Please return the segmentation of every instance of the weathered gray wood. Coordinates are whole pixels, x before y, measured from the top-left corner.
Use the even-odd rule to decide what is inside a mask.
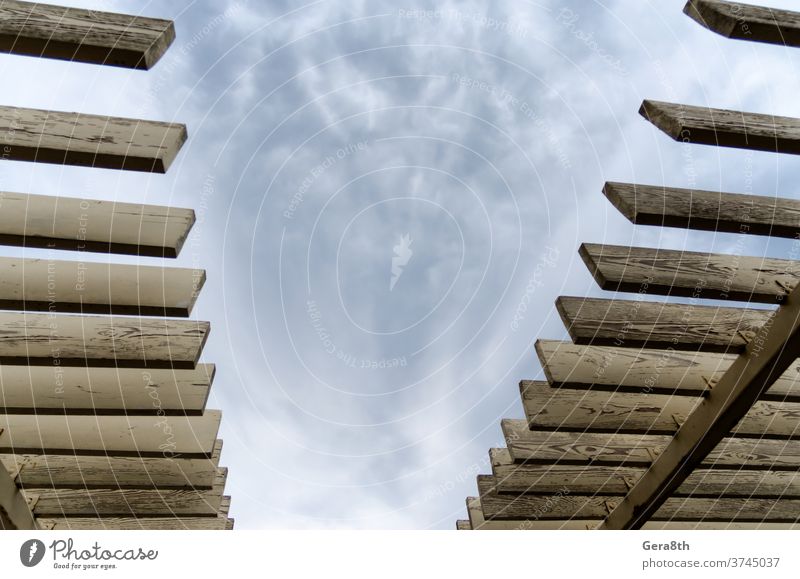
[[[112,13],[12,0],[4,0],[0,5],[0,52],[137,69],[149,69],[161,58],[175,38],[175,29],[171,21]]]
[[[753,113],[693,106],[645,100],[640,110],[640,114],[673,139],[686,143],[712,145],[762,151],[795,154],[800,154],[800,119]]]
[[[713,450],[724,437],[734,429],[742,429],[749,414],[762,402],[757,402],[760,395],[765,390],[794,363],[800,350],[800,289],[795,289],[772,319],[760,329],[744,351],[732,364],[711,392],[689,415],[677,434],[624,499],[605,520],[601,529],[620,529],[639,528],[667,503],[672,493]],[[788,501],[782,501],[781,506],[788,506]]]
[[[183,268],[166,268],[147,266],[0,257],[0,309],[36,311],[47,311],[51,313],[88,313],[154,316],[188,317],[205,282],[206,271]]]
[[[651,521],[644,526],[643,530],[669,530],[673,531],[682,530],[800,530],[800,524],[792,523],[707,522],[703,521]],[[598,521],[594,520],[564,519],[566,520],[495,520],[485,521],[478,530],[486,531],[533,530],[547,531],[558,530],[595,530]]]
[[[97,316],[0,313],[0,364],[16,365],[83,366],[171,368],[194,369],[210,330],[208,322]]]
[[[465,530],[472,530],[472,528],[468,520],[457,520],[456,523],[456,530],[462,531]]]
[[[630,488],[645,473],[645,468],[596,465],[573,465],[553,464],[547,465],[515,463],[507,449],[490,449],[490,458],[497,491],[503,493],[519,493],[552,494],[566,488],[572,494],[624,496]],[[783,471],[727,469],[704,469],[696,469],[674,493],[674,497],[744,497],[780,499],[787,498],[800,498],[800,473]]]
[[[220,411],[209,410],[199,417],[138,416],[0,415],[0,453],[34,454],[131,455],[160,456],[166,458],[184,458],[210,456],[213,452],[221,417]]]
[[[41,414],[45,413],[72,414],[136,414],[199,415],[204,411],[215,372],[215,365],[201,364],[192,370],[70,367],[55,368],[44,366],[0,366],[0,413]]]
[[[0,131],[5,137],[3,145],[3,159],[25,161],[160,173],[165,173],[188,137],[185,125],[83,114],[8,107],[0,107]]]
[[[178,517],[105,517],[88,516],[90,517],[44,517],[37,520],[41,529],[47,530],[64,531],[69,530],[78,531],[101,530],[228,530],[229,520],[225,517],[218,516]]]
[[[137,456],[97,456],[42,454],[0,454],[0,462],[21,487],[74,488],[139,488],[143,489],[164,488],[212,488],[216,476],[223,442],[217,439],[211,457],[193,458],[176,458]]]
[[[194,211],[190,209],[28,194],[0,191],[0,244],[27,247],[174,258],[178,256],[196,219]]]
[[[670,303],[566,297],[560,297],[555,304],[574,344],[627,347],[670,348],[693,351],[716,352],[740,352],[754,335],[771,317],[773,311],[744,308],[687,305]]]
[[[651,225],[742,234],[763,235],[796,239],[800,233],[800,200],[699,190],[608,182],[603,192],[612,204],[634,224]]]
[[[703,399],[699,397],[684,397],[654,394],[638,394],[619,392],[601,392],[550,388],[546,382],[522,381],[520,387],[524,407],[531,429],[557,429],[561,431],[583,432],[587,431],[623,433],[666,434],[676,432]],[[757,401],[730,432],[734,436],[744,436],[778,438],[800,438],[800,430],[797,426],[800,415],[800,405],[794,403]]]
[[[605,290],[723,300],[733,300],[773,304],[781,302],[800,280],[800,262],[789,260],[730,255],[592,244],[582,244],[579,252],[585,264],[601,288]]]
[[[517,462],[606,465],[633,467],[648,467],[663,451],[672,439],[671,435],[639,435],[619,433],[582,433],[539,431],[530,431],[526,420],[502,420],[502,426],[510,454]],[[794,441],[746,438],[725,438],[701,464],[706,468],[727,468],[787,470],[800,470],[800,444]]]
[[[717,0],[689,0],[684,9],[685,13],[705,27],[728,38],[796,47],[800,46],[800,13],[785,10]]]
[[[37,530],[37,524],[29,506],[26,501],[24,494],[20,492],[9,473],[0,464],[0,530]]]
[[[690,396],[697,396],[707,394],[733,362],[735,355],[669,350],[642,349],[575,345],[569,342],[537,340],[536,350],[550,386],[605,391],[636,392]],[[798,360],[761,396],[761,400],[800,402],[800,360]]]

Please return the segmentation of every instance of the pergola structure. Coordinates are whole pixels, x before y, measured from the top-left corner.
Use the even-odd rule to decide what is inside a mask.
[[[479,496],[466,499],[469,519],[457,522],[458,529],[796,529],[800,521],[800,261],[768,258],[584,244],[579,253],[599,286],[605,290],[638,294],[631,300],[560,297],[555,304],[572,342],[538,340],[536,348],[547,382],[523,381],[520,389],[527,420],[504,420],[502,426],[508,448],[490,450],[492,476],[478,476]],[[607,183],[604,192],[609,201],[634,224],[778,237],[800,241],[800,200],[633,184]],[[645,101],[639,113],[677,142],[800,155],[800,119],[650,101]],[[800,14],[719,0],[690,0],[684,11],[703,26],[730,38],[800,47]],[[647,301],[646,295],[689,297],[689,303]],[[716,305],[721,300],[774,305],[770,308]]]
[[[227,470],[218,466],[222,443],[217,437],[221,413],[206,406],[216,367],[198,362],[211,325],[188,319],[205,279],[205,271],[171,267],[82,262],[80,252],[120,254],[166,259],[177,257],[195,221],[195,211],[188,209],[0,191],[0,245],[48,249],[65,259],[0,258],[0,529],[231,529],[230,498],[223,496]],[[184,125],[74,113],[0,107],[0,145],[3,159],[165,174],[188,135]],[[169,21],[8,0],[0,0],[0,52],[146,70],[157,62],[175,38],[174,24]]]

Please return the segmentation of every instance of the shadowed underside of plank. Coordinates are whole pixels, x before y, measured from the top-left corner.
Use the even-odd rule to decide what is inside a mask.
[[[23,161],[158,173],[165,173],[186,140],[187,133],[185,125],[104,116],[8,107],[0,107],[0,133],[4,134],[3,159]]]
[[[665,133],[675,140],[686,143],[712,145],[770,152],[800,154],[800,119],[769,115],[645,100],[640,108],[640,114]]]
[[[175,38],[175,29],[171,21],[12,0],[4,0],[0,5],[0,52],[138,69],[149,69],[161,58]]]
[[[195,212],[190,209],[38,195],[9,192],[0,192],[0,244],[38,248],[136,255],[171,258],[177,257],[195,221]]]
[[[703,26],[727,38],[745,40],[796,47],[800,46],[800,13],[785,10],[717,0],[690,0],[684,8],[684,12]]]
[[[594,244],[582,244],[579,253],[598,284],[604,290],[629,292],[723,300],[733,300],[773,304],[782,302],[800,278],[800,265],[796,261],[759,257],[754,257]]]

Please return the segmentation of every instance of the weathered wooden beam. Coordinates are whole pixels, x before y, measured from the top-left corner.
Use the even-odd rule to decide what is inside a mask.
[[[35,311],[47,311],[51,313],[88,313],[147,316],[188,317],[205,282],[206,271],[183,268],[166,268],[147,266],[0,257],[0,309]]]
[[[191,369],[195,367],[210,330],[209,324],[205,322],[99,316],[27,314],[0,312],[0,325],[2,332],[0,343],[0,364],[23,365],[127,367],[171,368]]]
[[[672,439],[671,435],[639,435],[619,433],[576,433],[553,431],[531,431],[526,420],[502,420],[502,425],[509,451],[515,461],[542,464],[557,462],[561,464],[582,465],[590,464],[635,467],[649,467],[655,458],[661,454]],[[701,464],[705,468],[726,468],[756,470],[800,470],[800,444],[794,441],[730,437],[724,439]]]
[[[757,257],[593,244],[582,244],[579,252],[585,264],[601,288],[605,290],[722,300],[732,300],[773,304],[781,302],[800,280],[800,267],[797,261]]]
[[[176,415],[201,415],[205,408],[215,373],[215,365],[200,364],[193,370],[69,367],[25,366],[0,365],[0,414],[116,414],[139,415],[155,414]]]
[[[531,429],[556,429],[567,432],[595,432],[661,434],[675,433],[704,398],[665,395],[617,392],[601,392],[551,388],[546,382],[522,381],[520,387],[524,407]],[[797,421],[800,416],[800,404],[780,402],[756,401],[731,431],[730,435],[787,439],[800,437]]]
[[[213,452],[221,418],[220,411],[208,410],[200,417],[136,416],[0,415],[0,453],[10,454],[68,454],[89,455],[158,456],[166,458],[184,458],[210,456]]]
[[[602,529],[620,529],[639,528],[665,505],[672,493],[752,409],[762,392],[790,367],[800,353],[800,289],[793,292],[771,320],[761,328],[742,354],[733,363],[709,395],[693,410],[676,435],[624,499],[603,522]],[[790,508],[789,501],[781,501],[781,508]]]
[[[194,211],[189,209],[62,197],[57,197],[7,192],[0,192],[0,244],[26,247],[173,258],[178,256],[196,219]]]
[[[592,465],[536,464],[519,464],[514,461],[507,449],[490,449],[490,458],[497,491],[501,493],[516,493],[551,494],[567,489],[570,494],[587,495],[624,496],[635,482],[642,477],[646,469],[642,467],[632,467]],[[674,497],[742,497],[783,499],[787,498],[800,499],[800,473],[787,471],[724,469],[701,468],[694,471],[674,493]]]
[[[185,125],[113,117],[9,107],[0,107],[0,133],[4,134],[3,159],[23,161],[158,173],[165,173],[188,137]]]
[[[87,517],[45,517],[36,519],[40,528],[44,530],[64,531],[109,530],[225,530],[229,528],[229,519],[220,516],[176,517],[105,517],[89,516]]]
[[[603,193],[619,211],[634,224],[650,225],[708,231],[780,237],[795,239],[800,235],[800,200],[699,190],[609,182],[605,184]]]
[[[0,5],[0,52],[22,55],[146,70],[151,68],[164,54],[175,38],[175,30],[172,21],[89,10],[10,0],[4,0]]]
[[[535,348],[549,384],[554,387],[563,387],[604,391],[632,392],[686,396],[706,395],[717,382],[735,359],[737,355],[682,351],[673,349],[664,350],[575,345],[570,342],[537,340]],[[771,387],[762,394],[760,400],[793,402],[800,403],[800,360],[797,360]]]
[[[703,26],[723,36],[728,38],[788,46],[800,47],[800,13],[791,11],[718,0],[689,0],[684,9],[685,13]]]
[[[640,110],[640,114],[673,139],[686,143],[711,145],[761,151],[794,154],[800,154],[800,119],[770,115],[677,104],[645,100]]]
[[[472,530],[472,528],[468,520],[457,520],[456,523],[456,530],[462,531],[463,530]]]
[[[28,505],[24,494],[20,492],[12,478],[2,465],[0,465],[0,530],[36,530],[38,527],[31,510]]]
[[[223,441],[217,440],[210,457],[199,458],[136,456],[95,456],[58,454],[0,454],[0,461],[18,485],[22,487],[61,488],[136,488],[143,489],[166,488],[211,488],[216,478]]]
[[[745,308],[688,305],[671,303],[567,297],[560,297],[555,304],[574,344],[627,347],[670,348],[681,350],[711,352],[740,352],[761,327],[771,318],[773,311]]]

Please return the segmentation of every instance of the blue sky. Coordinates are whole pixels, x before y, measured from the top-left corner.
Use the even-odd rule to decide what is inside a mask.
[[[683,0],[492,2],[403,2],[323,0],[316,2],[174,0],[170,2],[63,0],[62,4],[175,19],[179,38],[165,58],[149,73],[3,56],[4,104],[184,122],[191,138],[166,177],[6,162],[0,169],[0,189],[195,207],[200,221],[176,265],[206,267],[210,276],[194,315],[212,321],[212,335],[203,359],[219,366],[210,406],[223,409],[224,464],[230,467],[228,488],[238,528],[450,528],[465,514],[464,498],[475,493],[475,474],[489,471],[487,448],[501,445],[500,418],[522,418],[517,381],[542,377],[532,346],[535,338],[567,338],[552,304],[558,295],[601,295],[576,253],[581,241],[788,256],[788,245],[731,236],[631,226],[600,194],[606,179],[794,197],[798,162],[791,157],[674,144],[636,113],[643,98],[798,116],[796,55],[784,48],[725,40],[682,15]],[[771,0],[771,6],[793,8],[790,0]]]

